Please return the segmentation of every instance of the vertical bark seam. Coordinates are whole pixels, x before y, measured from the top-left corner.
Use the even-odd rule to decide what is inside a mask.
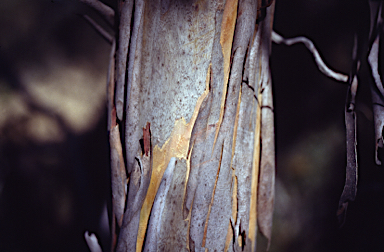
[[[221,167],[221,163],[223,155],[224,146],[224,142],[223,142],[221,150],[219,163],[217,172],[215,182],[214,187],[212,192],[211,201],[208,208],[208,211],[205,223],[204,230],[204,234],[202,243],[202,247],[205,247],[206,238],[208,225],[210,213],[211,211],[212,205],[214,201],[215,192],[218,180]]]

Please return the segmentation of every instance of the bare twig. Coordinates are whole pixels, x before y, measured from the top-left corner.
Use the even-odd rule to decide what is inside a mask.
[[[272,32],[272,41],[277,44],[279,44],[283,43],[289,46],[296,43],[303,43],[313,55],[315,59],[315,61],[318,66],[319,70],[327,76],[341,82],[347,82],[348,80],[348,76],[344,74],[340,73],[338,73],[332,70],[325,64],[316,48],[313,43],[312,41],[305,37],[299,37],[287,39],[282,37],[282,36],[273,31]]]
[[[114,10],[110,7],[106,5],[100,1],[96,0],[78,0],[81,2],[86,4],[91,7],[99,13],[108,23],[110,25],[113,27],[114,23],[114,14],[115,16]]]
[[[94,29],[110,44],[112,44],[114,39],[112,35],[110,34],[94,20],[90,17],[87,15],[83,15],[82,17],[87,20]]]

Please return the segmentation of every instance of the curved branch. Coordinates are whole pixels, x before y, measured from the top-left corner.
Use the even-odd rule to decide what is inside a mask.
[[[112,35],[110,34],[94,20],[90,17],[87,15],[83,15],[82,17],[100,34],[108,43],[112,45],[114,39]]]
[[[277,44],[279,44],[283,43],[289,46],[296,43],[303,43],[313,55],[315,59],[315,61],[320,71],[327,76],[341,82],[347,82],[348,80],[348,75],[342,74],[343,73],[338,73],[332,70],[325,64],[316,48],[313,43],[312,41],[305,37],[299,37],[287,39],[282,37],[282,36],[273,31],[272,32],[272,41]]]
[[[105,4],[98,0],[78,0],[81,2],[88,5],[89,6],[98,12],[113,28],[114,22],[114,16],[115,14],[113,9]]]

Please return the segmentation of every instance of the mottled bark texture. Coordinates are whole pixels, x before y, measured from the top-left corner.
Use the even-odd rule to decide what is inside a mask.
[[[270,1],[232,0],[173,1],[169,0],[119,0],[116,18],[118,30],[116,37],[115,61],[111,62],[109,79],[114,79],[109,86],[109,123],[112,165],[112,179],[115,221],[118,225],[113,229],[117,236],[116,251],[256,251],[257,226],[265,237],[271,240],[275,168],[272,87],[269,63],[274,4]],[[123,186],[124,181],[130,181],[126,193]],[[121,200],[125,203],[123,210]]]

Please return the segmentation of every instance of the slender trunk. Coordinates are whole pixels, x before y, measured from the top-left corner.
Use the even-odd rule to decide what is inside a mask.
[[[198,251],[213,250],[222,251],[256,251],[256,236],[258,228],[270,241],[273,206],[275,169],[273,107],[269,61],[274,2],[229,0],[181,1],[127,1],[120,1],[116,20],[120,21],[116,47],[116,62],[111,54],[109,104],[112,163],[113,205],[118,233],[116,251]],[[124,190],[127,176],[129,182],[126,196]]]

